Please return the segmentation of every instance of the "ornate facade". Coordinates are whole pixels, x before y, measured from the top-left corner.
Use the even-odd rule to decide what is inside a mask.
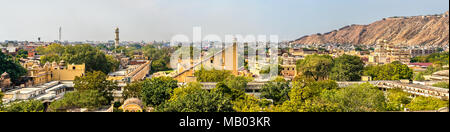
[[[55,62],[51,63],[48,62],[43,66],[40,65],[39,61],[29,61],[22,65],[28,70],[28,77],[32,78],[33,85],[41,85],[51,81],[71,81],[75,80],[75,77],[79,76],[83,76],[85,73],[85,64],[78,65],[72,64],[70,64],[66,65],[64,60],[62,60],[59,64]]]

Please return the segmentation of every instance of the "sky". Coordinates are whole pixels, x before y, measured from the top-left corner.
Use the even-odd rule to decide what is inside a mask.
[[[77,41],[91,40],[96,41],[106,41],[114,39],[114,28],[119,26],[121,41],[137,41],[170,40],[174,35],[181,34],[192,36],[194,26],[202,26],[202,35],[214,34],[221,36],[237,34],[246,35],[278,35],[281,40],[293,40],[305,35],[328,32],[352,24],[368,24],[386,17],[397,16],[409,16],[439,14],[449,10],[449,0],[443,0],[0,0],[0,41],[9,40],[18,40],[37,41],[38,36],[44,41],[58,40],[58,28],[62,26],[62,40]]]

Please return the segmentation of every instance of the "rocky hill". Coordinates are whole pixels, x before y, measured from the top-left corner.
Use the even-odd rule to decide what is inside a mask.
[[[447,11],[446,13],[439,15],[418,16],[408,17],[392,17],[381,20],[368,25],[354,25],[346,26],[341,29],[322,34],[319,33],[302,37],[294,41],[294,43],[301,44],[376,44],[378,40],[387,40],[395,44],[416,45],[426,45],[441,46],[449,44],[449,12]]]

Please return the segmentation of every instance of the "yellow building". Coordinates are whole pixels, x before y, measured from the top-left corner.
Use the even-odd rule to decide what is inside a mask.
[[[376,57],[375,62],[378,64],[384,64],[391,63],[395,61],[398,61],[404,64],[409,64],[411,56],[409,52],[401,47],[398,46],[390,43],[388,41],[384,41],[380,43],[378,43],[374,53],[372,56]],[[369,57],[369,61],[370,63],[370,59]]]
[[[51,81],[74,81],[77,76],[79,77],[84,75],[85,73],[85,64],[78,65],[72,64],[66,65],[64,60],[63,60],[58,64],[54,61],[51,65],[48,61],[44,66],[40,66],[40,65],[38,61],[31,61],[24,63],[24,67],[28,69],[28,77],[32,78],[33,85],[41,85],[47,83]]]

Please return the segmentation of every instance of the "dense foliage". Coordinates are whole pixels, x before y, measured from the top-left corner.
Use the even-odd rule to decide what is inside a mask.
[[[178,48],[172,47],[167,47],[160,45],[147,45],[141,48],[145,56],[149,57],[150,60],[152,60],[152,65],[151,67],[153,72],[164,71],[169,70],[172,68],[168,66],[170,65],[170,59],[171,54]]]
[[[3,110],[0,109],[0,111],[13,112],[43,112],[44,110],[44,106],[42,102],[37,100],[29,100],[25,101],[22,101],[10,103],[9,105],[3,108]]]
[[[397,62],[393,62],[393,63],[383,65],[375,66],[370,66],[366,67],[364,71],[364,75],[369,76],[370,76],[374,79],[372,80],[398,80],[407,79],[412,80],[413,74],[413,70],[408,67],[408,66]]]
[[[233,109],[237,112],[260,112],[265,111],[266,108],[270,106],[271,102],[267,100],[263,99],[258,99],[255,97],[251,95],[245,95],[244,98],[236,101],[232,101]]]
[[[232,75],[230,71],[218,70],[213,69],[211,70],[207,70],[202,68],[194,73],[194,76],[197,77],[197,81],[200,82],[220,82],[228,78]]]
[[[280,104],[289,99],[289,95],[288,95],[291,89],[289,85],[289,82],[279,77],[274,80],[267,83],[262,87],[261,92],[261,98],[273,99],[274,104]]]
[[[428,63],[432,63],[438,65],[448,65],[449,63],[449,52],[443,52],[441,53],[435,53],[425,56],[418,56],[411,59],[411,62],[415,62]]]
[[[41,57],[41,63],[52,62],[58,62],[62,60],[65,60],[67,64],[86,64],[86,69],[88,72],[99,71],[106,73],[112,72],[118,69],[119,65],[119,61],[114,58],[115,57],[105,55],[102,51],[88,44],[79,45],[71,46],[73,45],[64,46],[57,44],[53,44],[46,47],[39,47],[35,50],[41,55],[45,55]]]
[[[109,80],[107,80],[107,75],[102,72],[98,71],[94,71],[96,72],[87,72],[85,76],[80,77],[76,77],[74,81],[74,86],[75,90],[80,91],[95,90],[104,95],[104,97],[111,99],[112,99],[111,92],[113,90],[119,89],[118,88],[117,83]]]
[[[368,83],[364,83],[366,84],[358,85],[354,85],[344,88],[337,90],[335,94],[328,97],[327,97],[329,101],[333,103],[338,104],[338,107],[339,111],[348,112],[381,112],[385,111],[385,105],[386,103],[384,93],[376,87],[375,87]]]
[[[76,77],[74,82],[74,86],[75,92],[70,92],[65,94],[63,99],[53,102],[49,107],[49,111],[55,111],[69,109],[78,108],[82,108],[97,109],[101,107],[109,104],[113,98],[111,91],[117,89],[118,89],[117,83],[107,80],[107,75],[99,71],[89,72],[84,76],[82,77]]]
[[[412,99],[410,98],[410,94],[404,92],[400,89],[396,89],[392,90],[388,90],[387,94],[386,95],[387,103],[386,110],[389,111],[403,111],[406,106],[406,105],[410,103]]]
[[[24,75],[26,75],[27,72],[26,69],[21,66],[18,62],[14,61],[11,56],[3,54],[4,53],[0,52],[0,74],[2,74],[5,72],[7,72],[9,75],[13,83],[17,83],[20,77]]]
[[[449,82],[439,82],[435,84],[432,85],[435,87],[444,88],[449,89]]]
[[[416,111],[433,110],[437,110],[444,107],[449,107],[449,101],[444,101],[440,99],[429,97],[428,97],[419,96],[413,99],[412,99],[411,103],[406,106],[408,108],[412,111]]]
[[[143,85],[143,81],[139,81],[141,82],[136,82],[127,84],[127,86],[125,86],[123,92],[123,96],[125,99],[132,98],[141,98],[141,92]]]
[[[297,61],[297,68],[298,72],[304,76],[312,78],[317,81],[320,80],[326,80],[329,76],[331,72],[330,72],[333,66],[333,61],[331,56],[327,55],[310,55],[305,58],[305,59]]]
[[[364,64],[360,57],[356,56],[346,55],[344,55],[334,59],[334,65],[332,69],[331,70],[331,79],[338,81],[360,81],[361,79],[361,75],[363,74]]]
[[[156,78],[148,79],[142,82],[141,97],[145,105],[154,107],[159,105],[163,103],[167,100],[170,99],[172,93],[174,89],[178,87],[177,83],[179,83],[177,81],[169,77],[158,77],[160,78]]]
[[[61,109],[63,113],[65,111],[63,110],[78,108],[87,108],[93,110],[106,106],[110,104],[110,99],[105,96],[104,94],[96,90],[86,90],[84,91],[78,91],[70,92],[65,94],[63,99],[53,102],[51,104],[48,109],[48,111],[55,112],[60,112]]]
[[[217,90],[209,91],[201,89],[201,84],[191,84],[186,87],[176,88],[173,96],[170,100],[159,106],[155,109],[160,112],[230,112],[234,111],[232,107],[231,100],[222,93]]]
[[[338,87],[337,83],[333,81],[323,80],[325,81],[314,81],[311,80],[307,81],[299,81],[295,82],[293,87],[289,93],[289,100],[286,101],[279,105],[278,105],[268,111],[281,112],[328,112],[337,111],[336,108],[337,106],[326,100],[322,99],[327,92],[331,90],[337,89]]]

